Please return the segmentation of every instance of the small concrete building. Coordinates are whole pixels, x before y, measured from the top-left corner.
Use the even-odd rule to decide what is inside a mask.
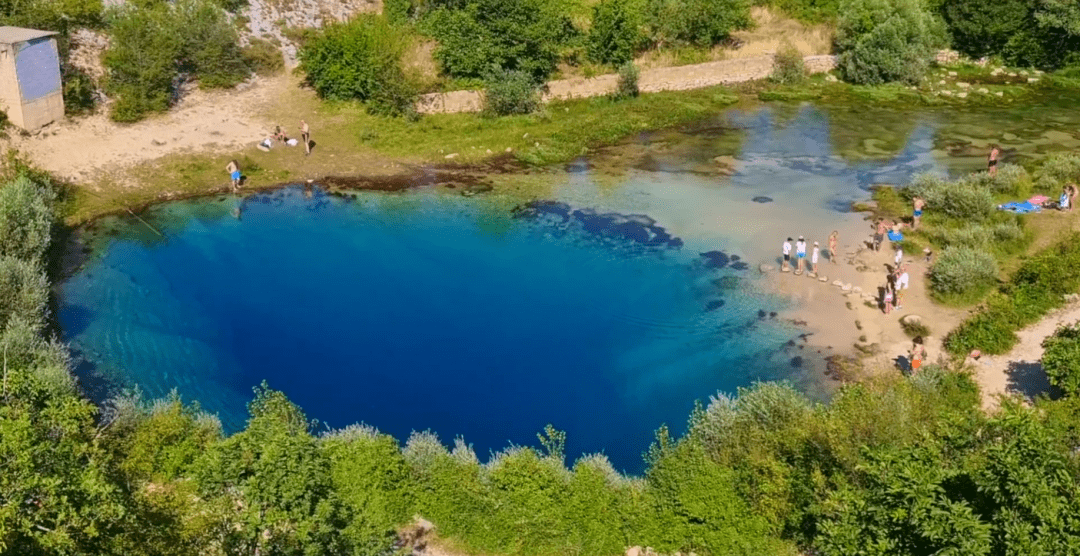
[[[0,29],[0,109],[6,112],[11,123],[26,130],[35,130],[51,122],[64,119],[64,106],[57,45],[52,32],[5,26]]]

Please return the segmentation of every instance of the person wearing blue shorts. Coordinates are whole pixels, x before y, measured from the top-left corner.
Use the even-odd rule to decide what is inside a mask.
[[[227,165],[226,170],[230,175],[232,187],[234,191],[238,190],[240,186],[241,174],[238,164],[235,160],[231,160]]]
[[[804,267],[806,255],[806,242],[803,236],[799,236],[796,246],[797,268],[796,274],[802,274]]]
[[[913,198],[913,217],[912,230],[917,229],[920,223],[922,214],[923,214],[923,209],[925,205],[925,200],[917,196]]]

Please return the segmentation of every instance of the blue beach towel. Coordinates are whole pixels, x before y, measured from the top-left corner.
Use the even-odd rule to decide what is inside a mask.
[[[894,242],[903,240],[903,237],[901,233],[893,231],[889,231],[887,235],[890,241],[894,241]]]
[[[1022,214],[1041,211],[1041,207],[1037,205],[1033,204],[1028,201],[1021,202],[1012,202],[1003,204],[998,206],[998,210],[1004,210]]]

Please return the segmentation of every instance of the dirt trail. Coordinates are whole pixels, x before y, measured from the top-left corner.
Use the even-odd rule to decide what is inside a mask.
[[[51,125],[30,136],[17,134],[5,141],[8,147],[17,149],[37,165],[63,178],[80,183],[93,183],[104,175],[113,175],[124,168],[174,153],[232,149],[253,144],[272,131],[272,123],[264,116],[292,82],[287,76],[268,79],[258,78],[229,91],[191,91],[168,113],[133,124],[117,124],[101,113],[85,117],[73,118]]]

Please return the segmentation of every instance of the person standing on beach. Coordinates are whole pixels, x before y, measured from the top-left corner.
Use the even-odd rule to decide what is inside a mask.
[[[894,258],[894,269],[899,269],[901,263],[903,258],[903,253],[902,249],[898,244]]]
[[[239,190],[241,177],[240,169],[236,160],[230,160],[226,167],[226,170],[230,175],[232,189],[235,191]]]
[[[873,243],[875,251],[880,251],[880,247],[884,240],[885,235],[887,230],[887,227],[884,220],[878,220],[876,227],[875,233],[873,237]]]
[[[310,130],[309,125],[303,120],[300,121],[301,127],[301,136],[305,149],[305,155],[309,155],[311,151]]]
[[[882,308],[885,315],[890,315],[894,301],[894,289],[891,277],[888,278],[886,282],[883,293]]]
[[[991,149],[988,158],[988,172],[991,177],[996,176],[998,161],[1000,152],[997,145],[991,145]]]
[[[837,255],[836,253],[838,241],[838,231],[834,230],[830,235],[828,240],[828,244],[829,256],[831,263],[837,264]]]
[[[911,366],[911,373],[913,377],[922,365],[922,361],[926,358],[926,350],[921,336],[916,336],[913,340],[913,346],[909,353]]]
[[[913,198],[913,215],[912,230],[916,230],[920,224],[921,218],[925,204],[925,200],[917,196]]]
[[[820,252],[819,243],[815,241],[813,247],[811,255],[811,272],[813,276],[816,276],[818,269],[818,265],[817,267]]]
[[[796,244],[797,269],[795,274],[802,274],[804,267],[806,255],[806,243],[804,237],[800,236]]]
[[[902,304],[905,290],[908,289],[910,277],[907,271],[907,265],[904,265],[899,268],[897,276],[895,280],[896,285],[895,290],[894,303],[897,310],[902,309]]]
[[[788,272],[790,269],[789,262],[790,264],[790,258],[792,247],[791,242],[792,238],[788,237],[784,243],[782,248],[783,252],[782,272]]]

